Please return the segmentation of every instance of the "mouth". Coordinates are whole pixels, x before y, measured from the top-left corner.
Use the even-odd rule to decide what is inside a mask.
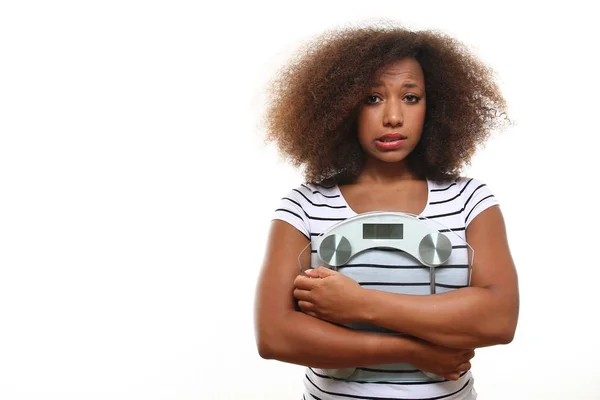
[[[376,140],[383,143],[399,141],[400,140],[404,140],[408,138],[404,135],[397,133],[390,133],[388,134],[383,135],[377,139]]]
[[[378,149],[384,151],[396,150],[402,148],[407,138],[406,136],[401,134],[395,133],[390,133],[382,136],[375,140],[375,144]]]

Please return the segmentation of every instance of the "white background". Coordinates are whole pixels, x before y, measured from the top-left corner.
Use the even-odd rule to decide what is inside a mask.
[[[480,399],[600,399],[600,379],[598,315],[598,185],[596,177],[599,89],[595,12],[583,2],[420,2],[396,1],[363,2],[337,1],[202,3],[198,1],[3,1],[0,5],[0,400],[37,399],[300,399],[302,368],[259,358],[255,349],[252,318],[254,289],[272,213],[282,195],[301,182],[301,175],[278,158],[273,148],[263,145],[260,122],[265,84],[300,43],[335,25],[381,18],[395,19],[414,29],[439,29],[463,41],[495,70],[516,124],[481,150],[466,173],[485,181],[500,200],[520,277],[521,313],[517,335],[512,345],[478,350],[473,364]]]

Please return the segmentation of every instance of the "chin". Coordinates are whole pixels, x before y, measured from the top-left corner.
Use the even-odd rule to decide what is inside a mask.
[[[403,152],[387,152],[385,153],[379,152],[376,154],[372,154],[371,156],[376,159],[383,162],[390,163],[398,163],[406,160],[407,157],[409,153]]]

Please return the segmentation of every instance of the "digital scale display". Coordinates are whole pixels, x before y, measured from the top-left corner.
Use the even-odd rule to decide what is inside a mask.
[[[363,239],[403,239],[403,228],[404,224],[372,224],[365,223],[363,226]]]

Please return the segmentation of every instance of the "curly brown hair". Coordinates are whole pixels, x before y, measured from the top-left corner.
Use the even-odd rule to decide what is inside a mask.
[[[279,150],[294,166],[302,168],[307,182],[329,185],[351,183],[361,171],[364,160],[363,152],[357,137],[357,113],[369,92],[372,83],[386,67],[404,58],[415,58],[420,64],[425,77],[426,113],[422,136],[416,148],[408,157],[409,166],[418,176],[441,180],[457,178],[462,168],[469,163],[478,146],[485,142],[492,131],[507,121],[505,101],[493,79],[493,71],[474,56],[462,43],[438,31],[413,31],[397,26],[372,26],[368,27],[347,27],[329,31],[306,43],[276,76],[269,87],[269,99],[265,120],[267,142],[275,142]]]

